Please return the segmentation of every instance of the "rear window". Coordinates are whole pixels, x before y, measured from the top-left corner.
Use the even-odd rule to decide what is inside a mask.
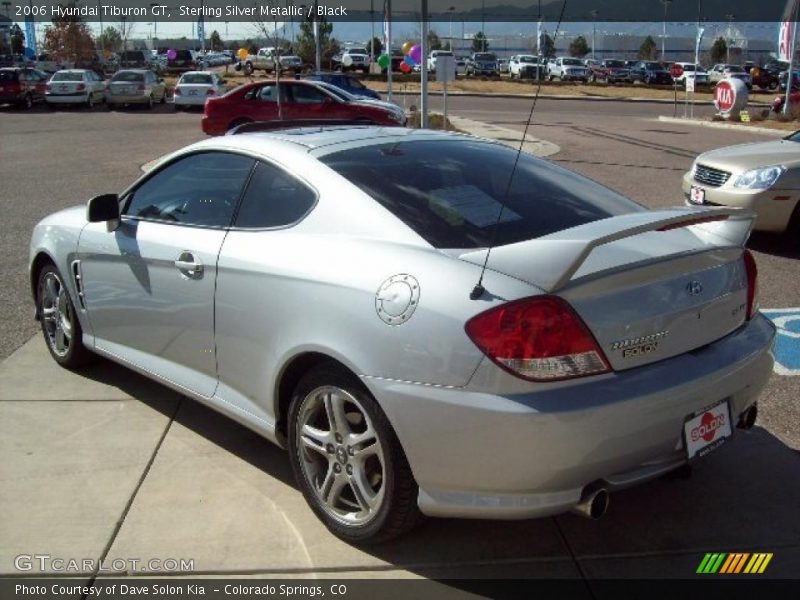
[[[188,74],[181,77],[180,83],[185,84],[213,84],[213,81],[211,75],[203,74]]]
[[[475,55],[475,60],[482,61],[492,61],[496,60],[496,58],[494,54],[488,53],[479,53]]]
[[[18,71],[0,71],[0,82],[18,82]]]
[[[53,81],[79,82],[83,81],[83,73],[79,72],[58,72],[53,75],[52,80]]]
[[[504,146],[477,141],[440,140],[390,143],[344,150],[320,157],[321,161],[362,189],[436,248],[482,248],[492,244],[495,226],[499,216],[495,245],[504,245],[535,238],[600,219],[643,210],[638,204],[582,176],[526,154],[521,154],[510,190],[508,185],[517,152]]]
[[[111,82],[140,82],[144,81],[144,75],[141,73],[120,71],[112,77]]]
[[[562,59],[562,64],[572,66],[582,66],[582,62],[580,60],[576,59]]]
[[[175,60],[189,61],[194,60],[191,51],[187,50],[177,50],[176,53]]]

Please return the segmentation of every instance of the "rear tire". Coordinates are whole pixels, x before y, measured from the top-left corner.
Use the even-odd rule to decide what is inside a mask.
[[[82,343],[82,329],[64,279],[53,264],[48,264],[40,271],[37,283],[37,309],[44,338],[51,355],[60,366],[70,369],[74,369],[88,363],[94,357]]]
[[[26,94],[23,99],[22,106],[23,110],[28,110],[32,109],[33,105],[33,99],[31,95],[30,94]]]
[[[229,131],[240,125],[253,122],[251,119],[244,118],[240,118],[233,121],[232,121],[228,127],[227,131]]]
[[[417,504],[418,488],[400,443],[386,416],[372,396],[355,376],[336,365],[322,365],[303,375],[294,392],[288,415],[288,443],[291,465],[298,485],[310,507],[333,534],[350,543],[379,543],[400,536],[414,527],[422,519]]]
[[[800,203],[798,203],[791,216],[785,232],[785,236],[790,246],[796,249],[800,249]]]

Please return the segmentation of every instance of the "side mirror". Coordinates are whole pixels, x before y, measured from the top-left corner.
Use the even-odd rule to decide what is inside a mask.
[[[119,196],[116,194],[102,194],[89,200],[87,207],[87,221],[92,223],[99,222],[114,222],[120,220]]]

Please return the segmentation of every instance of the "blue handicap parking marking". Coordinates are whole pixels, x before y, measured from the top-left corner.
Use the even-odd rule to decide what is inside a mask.
[[[761,312],[774,323],[777,329],[775,344],[775,372],[782,375],[791,376],[800,376],[800,308],[786,308],[784,309],[762,309]]]

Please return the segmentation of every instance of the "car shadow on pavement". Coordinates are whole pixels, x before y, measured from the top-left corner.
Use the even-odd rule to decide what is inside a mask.
[[[758,425],[749,431],[739,430],[724,446],[694,463],[690,477],[668,476],[612,495],[608,514],[596,522],[571,514],[519,521],[493,521],[450,519],[427,519],[407,536],[382,545],[360,545],[357,549],[397,568],[431,579],[578,578],[583,576],[621,578],[690,578],[705,552],[775,552],[768,574],[774,577],[794,577],[800,562],[800,521],[796,517],[800,498],[800,454]],[[164,387],[105,360],[83,371],[83,376],[121,388],[124,392],[168,416],[222,450],[252,465],[264,474],[296,489],[285,452],[238,423],[188,398],[181,398],[177,412],[174,403],[164,401]],[[294,525],[305,535],[321,536],[319,527],[309,525],[310,511],[301,511],[305,516]],[[311,545],[336,546],[337,541],[314,538]],[[302,503],[299,493],[293,498]]]
[[[800,241],[792,239],[789,234],[780,234],[754,231],[751,235],[747,245],[750,249],[767,254],[785,258],[796,259],[800,258]]]

